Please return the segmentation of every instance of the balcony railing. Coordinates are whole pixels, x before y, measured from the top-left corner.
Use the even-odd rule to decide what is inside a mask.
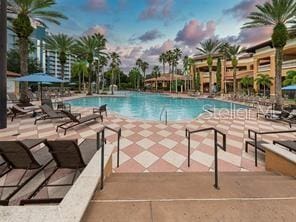
[[[287,69],[290,68],[296,68],[296,59],[292,60],[283,61],[283,68]]]

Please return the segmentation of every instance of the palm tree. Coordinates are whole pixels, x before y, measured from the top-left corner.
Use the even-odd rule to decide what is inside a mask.
[[[12,29],[18,38],[19,45],[20,65],[20,71],[22,76],[28,74],[28,60],[29,54],[28,50],[29,46],[29,37],[32,33],[34,29],[31,24],[32,21],[36,21],[46,27],[45,22],[48,22],[56,24],[60,24],[59,19],[66,19],[66,17],[57,11],[49,10],[56,4],[56,0],[9,0],[7,7],[8,18],[12,23]],[[26,96],[27,84],[21,84],[21,88],[20,90],[21,96],[21,100],[26,100]]]
[[[282,92],[281,88],[282,82],[282,71],[283,53],[283,49],[286,44],[289,37],[287,24],[296,23],[296,2],[293,0],[271,0],[273,1],[268,1],[261,5],[256,5],[257,11],[251,12],[248,18],[250,21],[244,24],[243,28],[249,28],[264,27],[268,26],[273,27],[272,40],[273,47],[275,48],[275,82],[275,87],[276,103],[279,107],[281,104]]]
[[[173,75],[177,68],[178,62],[180,59],[182,55],[182,51],[178,48],[175,48],[173,51],[174,54],[173,59]],[[175,82],[176,94],[178,91],[177,84],[178,82],[176,77]]]
[[[242,85],[245,90],[246,88],[247,94],[248,95],[250,95],[250,87],[253,83],[253,78],[247,76],[243,77],[240,81],[241,86]]]
[[[158,79],[157,81],[159,74],[160,76],[160,70],[159,66],[154,66],[152,71],[152,75],[154,76],[156,80],[155,83],[155,88],[157,92],[158,89]]]
[[[292,70],[294,71],[289,71],[288,70],[287,75],[283,83],[284,86],[295,85],[296,85],[296,71]]]
[[[58,55],[59,60],[61,67],[61,79],[64,80],[64,73],[65,65],[67,61],[67,57],[73,50],[74,45],[74,41],[73,38],[68,36],[64,34],[56,34],[58,35],[53,35],[46,38],[45,41],[46,44],[46,48],[51,51],[55,51]],[[64,83],[61,83],[62,93],[63,95],[64,91]]]
[[[142,70],[141,69],[143,63],[142,59],[138,58],[136,61],[136,65],[138,68],[138,70]],[[137,88],[139,91],[140,85],[140,76],[138,76],[137,83]]]
[[[217,40],[209,39],[205,41],[201,43],[200,42],[200,47],[195,48],[201,53],[206,56],[207,56],[207,61],[209,72],[209,81],[210,95],[212,95],[213,88],[212,85],[212,72],[213,60],[213,56],[218,53],[222,44],[219,40]]]
[[[97,61],[97,70],[98,72],[96,76],[96,86],[97,86],[96,90],[97,94],[99,94],[100,88],[100,77],[103,76],[104,68],[104,67],[108,65],[108,58],[110,57],[106,56],[99,56],[98,60]]]
[[[232,64],[233,72],[233,87],[234,97],[238,96],[237,95],[237,78],[236,73],[237,75],[238,56],[241,54],[244,49],[242,49],[240,45],[232,45],[228,47],[227,52],[228,55],[231,60]]]
[[[87,64],[85,61],[78,61],[74,63],[72,67],[72,73],[74,76],[78,76],[78,84],[79,92],[81,92],[81,76],[82,78],[83,85],[84,87],[84,92],[85,90],[85,85],[84,78],[87,74],[88,71]]]
[[[266,87],[268,87],[272,85],[272,83],[273,77],[272,77],[267,74],[258,74],[256,79],[255,80],[255,81],[259,87],[260,85],[263,86],[263,94],[265,98],[266,95]]]
[[[93,66],[94,56],[98,57],[102,55],[106,55],[106,53],[102,52],[105,50],[106,40],[104,36],[100,34],[96,34],[91,36],[87,36],[79,37],[81,38],[76,41],[75,49],[76,53],[81,55],[81,56],[85,58],[88,63],[88,95],[91,95],[92,93],[91,87],[92,73],[94,69],[93,70]]]
[[[159,62],[162,63],[163,69],[163,76],[165,73],[165,65],[167,61],[167,57],[165,53],[161,53],[161,55],[159,57]]]
[[[172,50],[170,50],[166,52],[166,55],[167,61],[169,65],[170,82],[170,94],[172,91],[172,72],[173,70],[172,65],[173,67],[174,54]]]
[[[113,85],[114,83],[114,73],[115,69],[119,69],[118,68],[121,63],[120,57],[119,54],[115,53],[117,52],[112,52],[110,55],[110,57],[111,61],[110,66],[112,70],[111,85],[111,91],[113,96],[114,92]]]
[[[143,61],[141,65],[141,69],[143,73],[144,78],[143,81],[144,83],[146,79],[146,70],[148,69],[149,65],[147,62]]]

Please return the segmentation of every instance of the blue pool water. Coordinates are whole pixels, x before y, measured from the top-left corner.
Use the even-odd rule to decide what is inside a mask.
[[[119,97],[88,97],[76,99],[68,101],[72,106],[89,107],[97,107],[104,104],[107,104],[107,108],[111,111],[127,117],[145,120],[160,120],[160,115],[163,111],[163,115],[162,119],[164,119],[165,111],[167,111],[169,121],[190,120],[196,118],[201,114],[205,112],[205,108],[212,109],[214,108],[219,109],[223,108],[226,109],[237,109],[241,108],[245,110],[246,106],[234,104],[227,102],[210,99],[180,98],[175,98],[164,95],[159,94],[155,94],[141,93],[129,92],[125,98]]]

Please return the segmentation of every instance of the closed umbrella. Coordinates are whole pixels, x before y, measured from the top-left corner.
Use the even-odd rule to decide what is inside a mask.
[[[22,82],[36,82],[40,83],[41,87],[41,101],[42,99],[42,84],[45,83],[61,83],[66,82],[62,80],[45,73],[36,73],[28,75],[15,79],[15,81]]]

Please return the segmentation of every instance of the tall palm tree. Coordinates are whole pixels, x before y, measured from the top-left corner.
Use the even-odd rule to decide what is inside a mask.
[[[200,47],[195,48],[201,53],[206,56],[207,56],[207,61],[209,72],[209,84],[210,94],[211,96],[213,91],[212,72],[213,60],[213,56],[218,53],[222,44],[219,40],[209,39],[205,41],[200,43]]]
[[[88,95],[91,95],[92,93],[91,87],[92,73],[94,69],[93,67],[94,57],[98,57],[102,55],[106,55],[106,53],[104,52],[106,44],[106,40],[104,36],[100,34],[96,34],[91,36],[87,36],[79,37],[81,38],[76,41],[75,49],[76,53],[85,58],[88,63]]]
[[[149,65],[146,61],[143,61],[141,65],[141,69],[143,73],[144,79],[143,77],[143,82],[145,82],[146,78],[146,70],[148,69]]]
[[[143,60],[140,58],[139,57],[136,61],[136,65],[138,68],[138,70],[142,70],[141,69],[143,63]],[[137,83],[137,88],[139,91],[140,85],[140,76],[138,76]]]
[[[261,5],[256,5],[257,11],[253,12],[252,11],[248,17],[249,21],[244,24],[243,28],[251,28],[267,26],[273,27],[272,39],[272,43],[274,47],[276,52],[275,59],[275,87],[276,103],[279,107],[281,105],[282,91],[281,89],[282,85],[282,71],[283,53],[283,49],[286,44],[289,37],[287,24],[296,23],[296,2],[293,0],[271,0],[273,1],[268,1]]]
[[[73,76],[78,76],[78,84],[79,92],[81,92],[81,78],[82,80],[83,85],[84,87],[84,91],[85,89],[85,84],[84,79],[87,74],[88,71],[87,64],[85,61],[78,61],[74,63],[72,67],[72,72]]]
[[[182,56],[182,52],[181,49],[177,48],[176,47],[173,51],[174,54],[173,59],[173,76],[175,71],[176,73],[177,65],[178,67],[178,63]],[[175,82],[176,94],[178,91],[177,85],[178,81],[176,77]]]
[[[161,55],[159,57],[159,61],[162,65],[163,67],[163,76],[165,73],[165,65],[167,61],[167,58],[166,53],[161,53]]]
[[[244,49],[239,45],[232,45],[228,47],[227,52],[228,55],[231,60],[232,64],[233,72],[233,85],[234,97],[238,96],[237,95],[237,73],[238,57],[242,52]]]
[[[160,74],[160,70],[159,66],[154,66],[152,72],[152,76],[156,77],[155,78],[155,88],[157,92],[158,89],[158,77]]]
[[[259,85],[263,86],[263,95],[265,98],[266,94],[266,87],[268,87],[272,85],[272,83],[273,77],[272,77],[267,74],[258,74],[256,80],[255,78],[255,83],[256,81],[257,85],[261,86]]]
[[[223,58],[223,68],[224,68],[223,72],[226,73],[227,69],[227,64],[226,66],[227,61],[229,58],[228,50],[230,46],[231,45],[227,42],[225,42],[221,43],[221,44],[219,52],[221,55],[222,60]],[[225,84],[224,87],[224,91],[226,94],[227,90]]]
[[[75,42],[74,42],[73,38],[68,36],[64,34],[56,34],[58,35],[53,35],[48,37],[45,39],[46,47],[48,50],[56,52],[58,55],[59,60],[61,67],[61,79],[64,80],[64,73],[65,65],[67,61],[67,57],[73,50]],[[64,91],[64,83],[61,83],[62,93],[63,95]]]
[[[100,88],[100,80],[102,76],[103,78],[104,66],[105,68],[108,64],[108,58],[110,57],[106,56],[99,56],[98,60],[97,61],[97,70],[98,72],[96,76],[96,86],[97,86],[96,90],[97,94],[99,94]]]
[[[112,70],[111,85],[111,91],[113,96],[114,92],[113,85],[114,83],[114,73],[115,69],[119,69],[118,68],[121,63],[120,57],[119,54],[115,53],[117,52],[112,52],[110,55],[110,57],[111,61],[110,66]]]
[[[250,87],[253,83],[253,78],[251,77],[246,76],[244,77],[240,80],[240,84],[242,85],[245,90],[246,88],[247,94],[248,95],[250,95]]]
[[[185,78],[185,82],[184,86],[185,85],[184,89],[186,92],[187,88],[187,78],[189,71],[189,58],[186,54],[186,56],[184,56],[183,61],[183,71]]]
[[[169,68],[170,82],[170,92],[172,92],[172,70],[173,72],[172,68],[173,70],[172,65],[173,67],[174,54],[172,50],[168,50],[166,53],[167,63],[169,64]]]
[[[32,21],[36,21],[46,27],[45,23],[48,22],[56,24],[60,24],[59,19],[66,19],[66,17],[60,13],[56,11],[50,9],[56,4],[56,0],[8,0],[7,11],[8,18],[12,23],[12,29],[18,38],[19,44],[20,66],[20,71],[22,76],[28,74],[28,60],[29,54],[28,50],[29,46],[29,37],[32,33],[34,29],[31,23]],[[21,88],[20,90],[21,96],[21,100],[26,100],[26,96],[27,84],[21,84]]]

